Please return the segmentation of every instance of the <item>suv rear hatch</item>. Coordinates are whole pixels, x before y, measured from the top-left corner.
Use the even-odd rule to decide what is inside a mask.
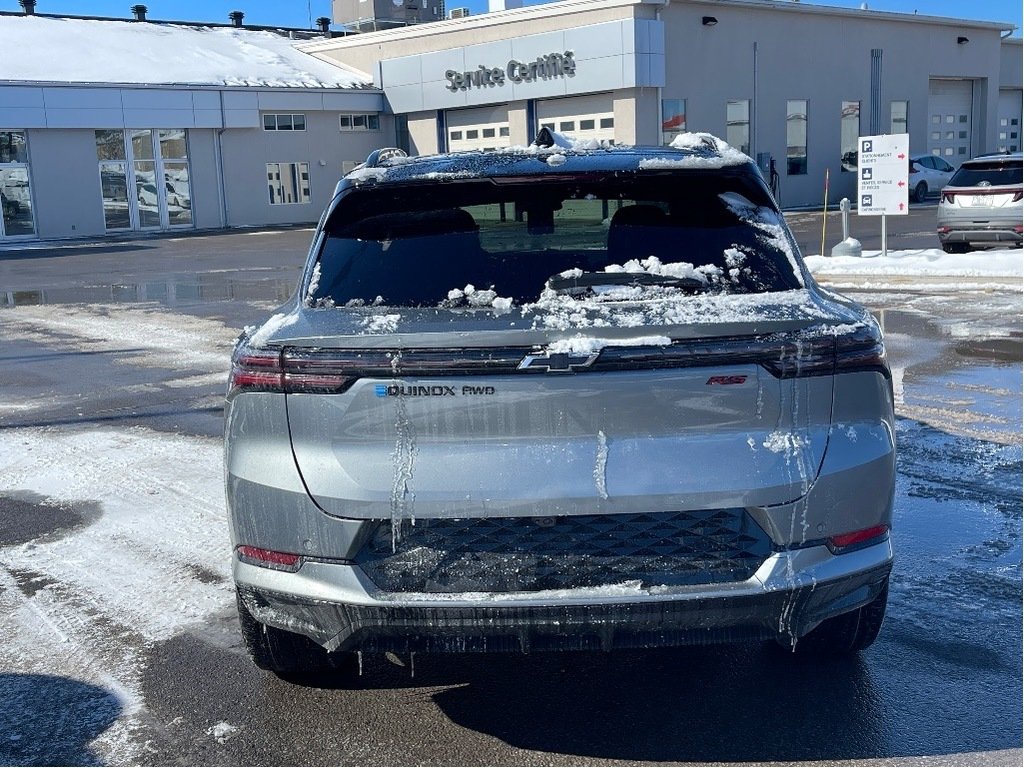
[[[304,284],[303,304],[261,340],[269,346],[264,364],[281,366],[294,457],[310,496],[328,513],[348,518],[402,521],[448,518],[535,518],[719,509],[786,504],[805,496],[821,465],[829,435],[836,351],[853,360],[879,344],[856,313],[808,288],[790,235],[756,172],[746,167],[732,171],[639,173],[624,177],[563,173],[557,178],[514,178],[356,188],[343,195],[318,233],[318,257]]]

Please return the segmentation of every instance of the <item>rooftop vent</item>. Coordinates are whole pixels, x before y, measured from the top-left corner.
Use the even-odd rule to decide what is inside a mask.
[[[235,27],[243,27],[244,12],[237,10],[229,12],[229,18],[232,23]]]
[[[138,4],[132,6],[130,10],[133,14],[136,21],[146,21],[146,16],[148,9],[146,5]]]
[[[331,37],[331,32],[330,30],[331,18],[323,16],[317,18],[316,21],[321,33],[326,37]]]
[[[34,15],[35,12],[36,0],[19,0],[19,3],[23,9],[26,15]]]

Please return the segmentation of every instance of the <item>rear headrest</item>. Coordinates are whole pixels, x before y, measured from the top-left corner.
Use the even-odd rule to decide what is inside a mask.
[[[622,208],[615,212],[610,223],[611,229],[621,226],[663,226],[667,224],[667,216],[661,208],[651,205],[633,205]]]
[[[380,214],[341,227],[334,234],[338,237],[366,240],[387,241],[408,238],[458,233],[477,233],[479,228],[471,214],[464,210],[456,208],[427,211]]]

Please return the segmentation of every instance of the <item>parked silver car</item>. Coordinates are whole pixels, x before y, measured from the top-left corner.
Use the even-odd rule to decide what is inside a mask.
[[[1022,183],[1022,152],[1011,154],[985,155],[964,162],[942,191],[937,213],[937,233],[944,251],[952,253],[969,251],[974,244],[992,245],[1002,243],[1021,246],[1024,229],[1024,187]]]
[[[799,652],[851,652],[870,646],[882,624],[893,553],[890,540],[895,458],[892,388],[879,327],[862,307],[815,284],[760,174],[748,158],[710,135],[683,135],[669,149],[562,146],[544,129],[533,147],[413,158],[379,153],[342,180],[317,229],[296,298],[237,342],[228,392],[225,453],[235,581],[243,634],[256,665],[282,674],[352,668],[354,652],[608,649],[770,639]]]

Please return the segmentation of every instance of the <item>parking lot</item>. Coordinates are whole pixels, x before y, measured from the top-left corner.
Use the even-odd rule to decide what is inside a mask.
[[[640,762],[991,765],[1021,764],[1021,526],[1021,289],[961,278],[925,288],[871,278],[842,288],[870,307],[884,324],[897,397],[899,460],[894,535],[897,553],[888,616],[878,643],[854,660],[803,662],[756,644],[607,654],[482,655],[370,658],[356,687],[288,683],[253,667],[241,646],[234,609],[222,484],[220,432],[228,358],[234,337],[291,295],[311,232],[303,228],[60,244],[0,251],[0,630],[8,640],[0,647],[0,760],[8,764],[607,764]],[[890,225],[890,248],[935,248],[933,203]],[[801,213],[789,217],[805,254],[820,251],[821,214]],[[879,220],[855,220],[855,236],[875,249]],[[841,238],[836,216],[829,218],[829,245]]]

